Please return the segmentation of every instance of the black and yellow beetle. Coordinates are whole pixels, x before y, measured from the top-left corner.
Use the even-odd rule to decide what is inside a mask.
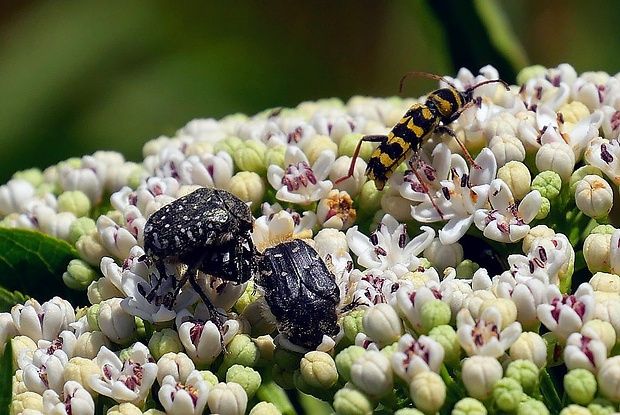
[[[461,147],[469,161],[473,162],[466,149],[448,125],[459,117],[463,111],[475,102],[473,98],[473,91],[480,86],[491,83],[501,83],[509,90],[509,86],[502,80],[489,80],[481,82],[468,88],[464,91],[457,90],[455,85],[442,77],[424,72],[410,72],[402,77],[400,83],[400,91],[406,78],[410,76],[423,76],[445,82],[451,87],[438,89],[428,94],[424,103],[413,104],[387,135],[371,135],[362,137],[355,150],[347,176],[337,179],[338,183],[352,176],[356,160],[363,142],[380,142],[379,146],[374,150],[368,162],[365,174],[370,179],[374,181],[377,189],[382,190],[390,177],[399,165],[404,161],[416,156],[423,142],[428,139],[436,132],[445,132],[455,138]],[[414,167],[414,172],[423,186],[425,186]],[[423,190],[428,194],[428,188]]]

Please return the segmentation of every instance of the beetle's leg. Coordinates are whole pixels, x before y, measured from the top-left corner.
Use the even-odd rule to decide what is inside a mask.
[[[349,169],[347,175],[340,178],[335,181],[334,184],[337,184],[353,176],[354,171],[355,167],[355,163],[359,155],[363,142],[376,142],[383,143],[389,138],[385,135],[368,135],[370,136],[365,136],[360,139],[358,143],[355,151],[353,155]]]

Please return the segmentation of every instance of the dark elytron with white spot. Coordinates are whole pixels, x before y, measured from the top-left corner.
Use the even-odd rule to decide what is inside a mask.
[[[152,214],[147,220],[144,231],[144,247],[146,256],[154,263],[161,277],[166,277],[165,264],[184,265],[188,268],[182,277],[181,286],[188,280],[206,303],[206,297],[195,281],[199,271],[225,280],[242,283],[248,280],[256,273],[257,269],[254,259],[256,251],[250,236],[253,225],[253,218],[247,204],[227,191],[208,188],[201,188],[164,206]]]
[[[334,277],[316,251],[304,241],[296,239],[267,249],[259,259],[259,273],[255,281],[264,291],[265,299],[277,321],[278,330],[286,335],[292,343],[309,349],[315,349],[322,341],[323,335],[334,336],[339,332],[337,308],[340,301],[340,293]]]

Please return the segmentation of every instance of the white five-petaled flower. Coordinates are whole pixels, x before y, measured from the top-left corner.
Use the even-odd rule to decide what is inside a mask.
[[[398,342],[398,347],[391,357],[392,368],[396,374],[406,381],[410,382],[419,372],[431,370],[439,374],[445,353],[443,346],[431,337],[422,334],[417,340],[411,335],[407,333],[402,335]]]
[[[184,382],[180,382],[171,375],[164,376],[158,395],[159,399],[167,413],[173,415],[193,415],[202,414],[206,405],[210,387],[210,385],[202,376],[199,371],[193,370]]]
[[[561,342],[565,342],[570,335],[575,332],[579,332],[584,324],[592,318],[594,314],[596,303],[592,287],[589,283],[582,283],[575,292],[574,294],[562,294],[557,285],[548,285],[546,293],[546,302],[537,307],[537,313],[540,320],[548,329],[554,333]]]
[[[284,163],[286,170],[276,165],[270,165],[268,169],[267,176],[269,182],[273,188],[277,190],[276,197],[279,200],[303,205],[311,203],[324,197],[333,188],[333,183],[326,179],[335,160],[335,154],[331,151],[325,151],[321,153],[312,166],[310,166],[307,157],[299,147],[293,146],[289,146],[286,151]]]
[[[374,268],[384,270],[399,266],[415,271],[421,263],[417,257],[433,240],[435,233],[433,229],[425,226],[421,227],[422,233],[409,242],[405,223],[401,224],[388,213],[382,219],[377,228],[369,237],[358,231],[357,226],[350,228],[346,233],[349,248],[358,256],[358,263],[367,268]]]
[[[475,320],[468,309],[464,308],[457,315],[457,334],[460,344],[466,352],[468,356],[479,355],[489,356],[497,358],[501,357],[505,352],[518,338],[522,331],[522,327],[520,323],[515,321],[502,330],[502,315],[496,307],[491,306],[484,309],[479,319]]]
[[[497,167],[495,157],[489,149],[485,147],[475,159],[475,165],[470,172],[466,162],[462,157],[456,155],[452,157],[451,179],[441,181],[441,190],[431,195],[434,203],[428,199],[416,206],[412,207],[412,215],[414,219],[425,223],[443,220],[449,221],[439,232],[439,237],[442,243],[449,244],[457,242],[468,230],[474,219],[474,213],[486,204],[491,180],[495,178]]]
[[[126,359],[122,360],[113,352],[106,347],[102,347],[96,357],[96,362],[101,368],[100,376],[92,375],[88,380],[89,386],[98,393],[112,398],[118,402],[130,402],[138,405],[146,398],[156,378],[157,372],[157,365],[150,356],[148,348],[141,343],[137,342],[131,348]]]
[[[482,230],[485,237],[500,242],[515,242],[520,240],[526,236],[530,228],[528,224],[534,219],[540,208],[543,199],[537,189],[530,192],[520,201],[515,200],[509,187],[502,179],[496,179],[491,182],[489,189],[489,200],[493,209],[478,209],[474,214],[474,221],[478,229]]]

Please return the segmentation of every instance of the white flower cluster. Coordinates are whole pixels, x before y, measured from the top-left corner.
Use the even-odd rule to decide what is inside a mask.
[[[396,410],[397,401],[431,414],[447,405],[469,411],[484,403],[489,411],[556,410],[553,394],[541,394],[538,383],[547,366],[564,364],[573,378],[583,369],[597,379],[589,400],[567,386],[568,400],[586,406],[598,395],[617,411],[620,400],[620,364],[615,353],[620,336],[620,231],[611,226],[614,190],[620,183],[620,77],[599,73],[578,74],[568,64],[553,69],[529,68],[520,73],[520,86],[481,85],[450,129],[475,158],[457,153],[459,147],[450,135],[435,134],[404,167],[396,169],[382,192],[364,175],[373,144],[364,142],[347,180],[355,146],[364,135],[386,135],[411,106],[426,99],[354,97],[345,104],[335,99],[303,103],[292,109],[270,110],[252,117],[233,115],[220,120],[194,119],[172,137],[160,137],[145,144],[143,163],[128,163],[118,154],[103,151],[39,171],[21,172],[0,188],[0,226],[37,230],[74,244],[85,268],[69,268],[63,277],[69,286],[87,288],[89,307],[80,309],[57,297],[41,304],[32,299],[0,315],[0,342],[12,337],[16,366],[12,412],[17,413],[121,413],[218,414],[243,414],[252,404],[266,371],[280,388],[300,390],[331,402],[337,414]],[[277,333],[275,321],[252,281],[240,284],[200,274],[202,290],[221,315],[211,315],[193,286],[159,275],[143,252],[144,226],[151,213],[200,186],[223,188],[249,203],[256,218],[252,238],[259,251],[292,238],[309,239],[333,273],[340,292],[340,335],[327,339],[314,351],[304,350]],[[493,67],[482,67],[478,76],[464,69],[440,86],[463,90],[500,76]],[[280,413],[283,407],[255,404],[250,414]],[[168,275],[180,275],[185,269],[169,264]],[[394,390],[406,385],[405,398]],[[525,381],[528,369],[537,381]]]

